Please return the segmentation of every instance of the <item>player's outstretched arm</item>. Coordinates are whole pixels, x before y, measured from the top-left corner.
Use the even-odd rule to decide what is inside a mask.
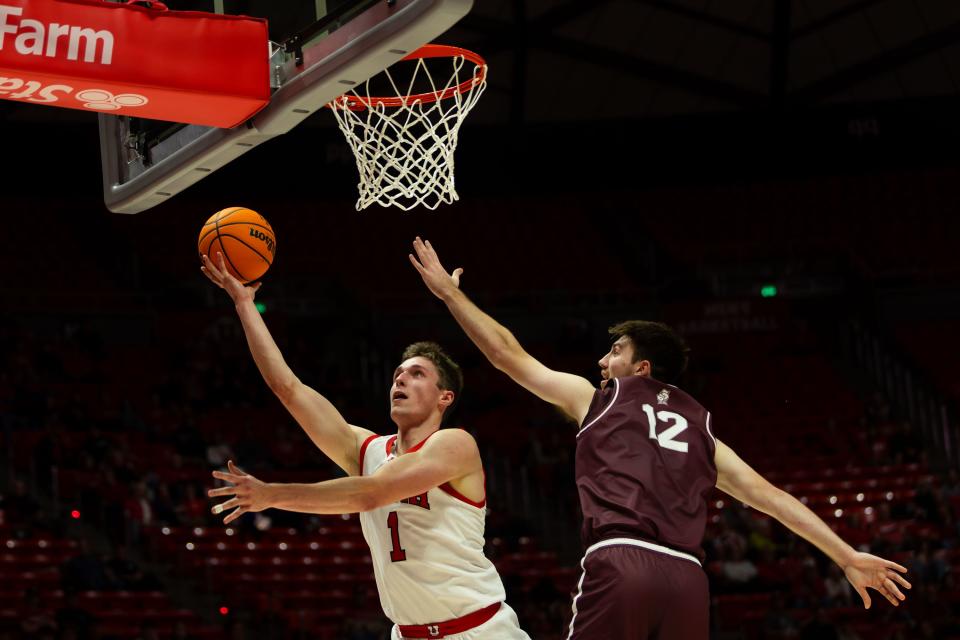
[[[228,465],[229,472],[213,471],[213,477],[232,484],[208,491],[209,497],[234,496],[211,510],[216,516],[228,510],[234,509],[223,521],[226,525],[245,513],[274,508],[304,513],[325,514],[339,514],[367,511],[424,493],[443,484],[482,470],[477,444],[467,432],[456,429],[441,431],[432,436],[420,450],[400,456],[371,476],[343,478],[312,484],[290,483],[266,483],[240,470],[230,461]]]
[[[905,597],[897,585],[910,589],[911,585],[901,574],[908,570],[897,563],[865,553],[858,552],[836,535],[825,522],[793,496],[774,486],[738,457],[734,451],[718,440],[715,458],[718,474],[717,487],[739,500],[771,516],[820,549],[843,569],[848,580],[862,598],[865,608],[870,609],[871,601],[867,588],[871,588],[879,592],[896,607]]]
[[[202,272],[215,284],[226,291],[233,301],[243,327],[250,351],[266,383],[297,421],[319,449],[350,475],[357,475],[359,471],[358,463],[360,443],[373,432],[348,424],[336,408],[324,397],[300,381],[286,363],[254,303],[255,296],[262,283],[246,286],[227,272],[223,255],[218,253],[219,267],[215,266],[204,254]]]
[[[511,332],[475,305],[458,287],[463,270],[457,267],[452,274],[446,271],[429,241],[424,241],[417,237],[413,244],[416,255],[410,254],[409,258],[429,289],[446,304],[452,315],[468,336],[495,367],[508,375],[516,382],[542,399],[558,406],[581,424],[586,415],[593,397],[595,389],[591,383],[582,377],[549,369],[525,351]]]

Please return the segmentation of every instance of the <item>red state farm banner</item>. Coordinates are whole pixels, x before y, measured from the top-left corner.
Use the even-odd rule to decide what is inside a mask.
[[[120,4],[99,0],[0,0],[0,98],[18,101],[170,121],[228,128],[243,123],[268,103],[270,94],[267,23],[263,19],[196,12],[168,11],[162,3]]]

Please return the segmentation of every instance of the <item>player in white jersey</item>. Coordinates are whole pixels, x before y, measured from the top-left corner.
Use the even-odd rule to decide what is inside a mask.
[[[366,429],[349,424],[327,399],[300,381],[288,367],[253,302],[260,285],[245,286],[227,273],[222,255],[218,256],[219,268],[204,256],[202,271],[232,297],[253,357],[266,382],[316,445],[350,476],[313,484],[265,483],[228,463],[229,472],[213,471],[213,476],[231,485],[208,491],[209,496],[234,496],[212,508],[215,515],[233,509],[224,519],[225,525],[246,513],[271,508],[318,514],[361,513],[361,525],[372,556],[375,576],[384,612],[394,623],[393,638],[446,638],[450,640],[529,640],[506,602],[503,585],[492,563],[483,555],[486,494],[482,462],[475,440],[463,429],[441,429],[441,422],[463,388],[460,369],[435,343],[417,343],[407,348],[392,380],[390,413],[398,434],[381,437]]]

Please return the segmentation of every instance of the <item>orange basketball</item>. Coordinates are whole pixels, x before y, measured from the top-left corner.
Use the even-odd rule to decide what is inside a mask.
[[[276,246],[275,236],[272,228],[265,218],[253,210],[242,207],[231,207],[222,210],[210,217],[201,229],[198,242],[198,248],[201,256],[206,255],[215,266],[219,267],[217,252],[223,253],[227,270],[231,275],[245,284],[260,279],[270,267],[274,258]]]

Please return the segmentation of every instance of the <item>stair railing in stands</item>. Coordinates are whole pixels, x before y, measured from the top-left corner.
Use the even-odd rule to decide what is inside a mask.
[[[909,366],[903,362],[873,331],[855,321],[851,321],[847,335],[847,346],[852,358],[888,398],[899,411],[920,433],[931,455],[954,468],[960,468],[960,435],[957,421],[944,397]]]

